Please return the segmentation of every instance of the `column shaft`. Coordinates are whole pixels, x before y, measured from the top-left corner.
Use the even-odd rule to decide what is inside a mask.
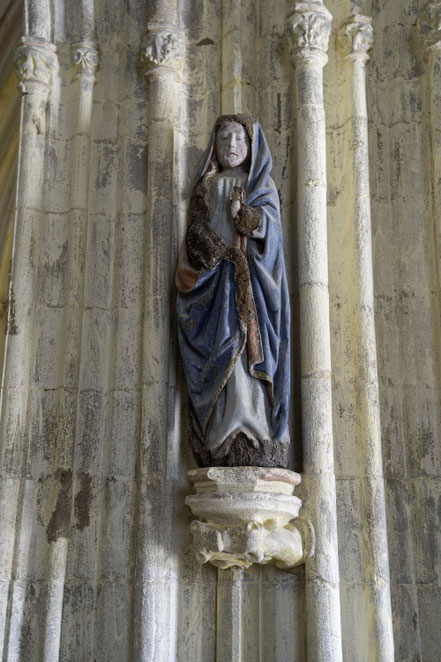
[[[72,47],[72,60],[76,70],[72,82],[76,90],[75,106],[73,110],[74,130],[72,141],[70,205],[69,216],[67,271],[67,300],[64,309],[61,333],[65,351],[59,354],[59,372],[62,376],[62,387],[58,391],[59,412],[67,412],[72,404],[72,393],[66,394],[66,389],[73,388],[76,407],[78,408],[79,369],[81,358],[83,307],[83,295],[86,266],[90,157],[91,120],[95,71],[98,64],[98,52],[93,42],[79,42]],[[45,606],[45,626],[42,659],[46,661],[59,659],[63,606],[64,586],[69,540],[68,536],[60,536],[47,547],[47,571],[48,593]],[[57,451],[52,459],[54,475],[60,463],[64,470],[72,471],[71,493],[78,491],[77,480],[75,472],[75,450],[73,442],[63,460]],[[55,501],[57,497],[58,485],[54,482],[52,493],[49,498]],[[84,31],[82,24],[78,32]],[[71,499],[71,509],[75,500]]]
[[[316,552],[306,563],[307,660],[331,660],[335,662],[342,659],[335,481],[334,473],[328,280],[326,201],[326,143],[322,69],[327,60],[326,51],[332,17],[320,2],[311,3],[296,3],[293,14],[287,19],[286,30],[291,47],[295,69],[295,86],[297,109],[298,178],[297,182],[298,210],[301,367],[303,454],[304,507],[315,528],[316,536]]]
[[[441,40],[437,47],[433,47],[426,52],[430,122],[432,169],[433,197],[433,206],[435,219],[436,249],[438,269],[438,284],[441,290]]]
[[[174,244],[174,171],[175,133],[180,85],[180,38],[175,27],[158,20],[150,25],[144,41],[141,56],[146,68],[149,101],[148,114],[148,166],[146,196],[149,203],[146,215],[145,274],[142,384],[142,426],[138,460],[137,535],[135,569],[134,624],[134,658],[137,662],[164,661],[173,658],[174,635],[171,608],[171,596],[176,578],[172,561],[172,537],[171,518],[173,495],[173,483],[168,478],[168,448],[171,410],[170,403],[170,367],[172,267],[172,255]],[[160,47],[166,43],[172,46],[166,51]],[[169,16],[166,10],[171,3],[165,3],[164,16]],[[170,513],[169,519],[164,520],[164,513]],[[153,528],[156,536],[150,535]]]
[[[242,569],[234,569],[230,570],[218,570],[217,593],[216,626],[219,631],[217,635],[216,646],[216,662],[240,662],[247,660],[242,655],[242,608],[243,594]]]
[[[372,44],[372,29],[370,18],[357,15],[344,20],[339,32],[339,45],[344,61],[348,91],[347,158],[345,170],[348,180],[347,219],[348,235],[350,239],[349,298],[356,396],[356,440],[360,486],[361,519],[363,530],[363,567],[367,606],[367,628],[370,645],[367,659],[374,661],[393,659],[394,651],[390,588],[385,496],[382,459],[380,411],[375,327],[369,177],[368,124],[366,98],[365,66],[368,59],[367,52]]]
[[[40,234],[44,204],[45,146],[46,134],[46,106],[52,82],[52,75],[57,65],[55,46],[47,41],[50,25],[46,3],[29,2],[25,4],[27,34],[19,41],[14,60],[19,81],[19,89],[23,94],[21,114],[17,191],[8,301],[8,314],[0,413],[1,463],[2,469],[1,499],[13,515],[2,533],[2,606],[0,618],[2,629],[0,636],[3,659],[13,660],[20,646],[25,609],[28,608],[26,590],[27,569],[32,561],[32,539],[36,526],[36,476],[34,470],[32,436],[29,426],[32,394],[33,370],[36,349],[35,312],[36,304],[35,287],[37,276]]]

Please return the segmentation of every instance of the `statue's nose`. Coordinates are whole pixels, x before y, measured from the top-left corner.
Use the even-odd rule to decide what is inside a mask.
[[[236,146],[236,137],[233,133],[230,137],[230,148]]]

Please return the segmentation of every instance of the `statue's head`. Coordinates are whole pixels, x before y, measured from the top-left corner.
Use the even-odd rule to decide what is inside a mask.
[[[226,115],[218,118],[215,127],[216,131],[215,140],[216,157],[219,165],[222,169],[233,169],[241,166],[246,168],[249,164],[250,148],[252,137],[252,128],[253,120],[244,115]]]

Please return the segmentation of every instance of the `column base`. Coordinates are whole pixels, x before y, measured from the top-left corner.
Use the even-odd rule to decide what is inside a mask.
[[[302,502],[294,493],[295,486],[302,480],[299,474],[285,469],[254,467],[211,467],[189,471],[187,475],[188,481],[196,490],[196,494],[186,497],[186,503],[197,518],[190,525],[196,557],[200,563],[209,562],[216,566],[224,569],[235,566],[248,569],[253,563],[264,564],[274,562],[279,568],[290,569],[302,563],[314,553],[314,531],[310,521],[298,515]]]

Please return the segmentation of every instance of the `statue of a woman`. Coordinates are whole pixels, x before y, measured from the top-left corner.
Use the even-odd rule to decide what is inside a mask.
[[[201,162],[190,206],[189,226],[180,257],[176,281],[179,292],[177,302],[179,342],[184,364],[190,399],[189,438],[198,466],[287,466],[289,439],[287,425],[289,402],[289,301],[284,263],[278,194],[271,176],[272,160],[262,129],[258,123],[244,114],[219,116],[212,131],[207,150]]]

